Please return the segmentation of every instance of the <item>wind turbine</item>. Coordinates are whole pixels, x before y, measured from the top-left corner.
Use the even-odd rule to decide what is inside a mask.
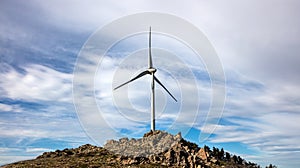
[[[151,130],[154,131],[155,131],[155,82],[156,82],[163,87],[168,94],[177,102],[176,98],[171,94],[168,90],[154,75],[157,70],[153,67],[151,51],[151,28],[150,26],[149,37],[149,46],[148,51],[149,49],[148,60],[148,69],[142,72],[135,77],[128,81],[122,84],[115,88],[113,89],[115,90],[141,77],[148,74],[151,75]]]

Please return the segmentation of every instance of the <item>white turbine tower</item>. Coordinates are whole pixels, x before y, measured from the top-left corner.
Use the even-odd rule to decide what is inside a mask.
[[[154,131],[155,131],[155,82],[156,82],[163,87],[168,94],[177,102],[176,98],[172,95],[162,83],[154,75],[157,70],[153,67],[152,61],[151,48],[151,28],[150,26],[149,37],[149,48],[148,65],[148,69],[142,72],[135,77],[128,81],[113,89],[115,90],[137,79],[143,76],[148,74],[151,75],[151,130]]]

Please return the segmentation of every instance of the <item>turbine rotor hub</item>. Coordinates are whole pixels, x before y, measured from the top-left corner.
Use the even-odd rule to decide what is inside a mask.
[[[150,68],[147,70],[151,73],[155,73],[157,70],[154,68]]]

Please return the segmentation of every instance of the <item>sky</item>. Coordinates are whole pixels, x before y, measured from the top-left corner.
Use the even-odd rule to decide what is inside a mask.
[[[209,72],[209,65],[203,55],[198,55],[180,39],[176,38],[177,34],[170,34],[153,29],[153,61],[158,70],[155,74],[179,101],[175,103],[160,86],[156,84],[157,104],[157,128],[175,133],[182,131],[185,138],[200,145],[206,144],[210,146],[222,147],[231,153],[241,156],[247,160],[265,166],[271,163],[281,167],[293,168],[300,166],[300,125],[296,122],[300,121],[300,78],[298,74],[300,58],[300,22],[298,18],[300,11],[300,2],[296,0],[245,0],[207,1],[203,0],[177,1],[145,1],[130,0],[125,2],[115,1],[67,1],[32,1],[1,0],[0,5],[0,116],[0,165],[21,160],[34,158],[45,151],[76,147],[88,143],[99,145],[106,140],[121,136],[140,137],[150,129],[149,96],[149,78],[145,77],[123,88],[113,92],[112,88],[143,71],[147,64],[148,27],[142,32],[126,35],[107,49],[100,62],[97,48],[88,48],[92,45],[104,44],[133,25],[116,28],[116,31],[97,37],[104,27],[123,17],[144,12],[153,12],[167,14],[187,21],[205,35],[217,54],[225,79],[224,83],[214,85],[214,75]],[[218,122],[205,122],[211,111],[214,94],[219,85],[225,86],[224,107],[219,109]],[[198,138],[204,134],[210,135],[203,140]]]

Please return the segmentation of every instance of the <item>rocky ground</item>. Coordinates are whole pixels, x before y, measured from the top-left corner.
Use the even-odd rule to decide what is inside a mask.
[[[108,141],[103,147],[99,147],[88,144],[72,149],[57,150],[53,152],[46,152],[32,160],[22,161],[2,166],[6,168],[17,167],[90,167],[88,168],[97,167],[143,167],[147,168],[154,167],[174,167],[197,168],[252,168],[261,167],[256,164],[246,161],[238,156],[229,154],[222,149],[213,148],[213,150],[206,146],[202,148],[199,147],[195,144],[182,139],[180,133],[176,135],[172,135],[166,132],[160,131],[146,133],[142,139],[135,139],[121,138],[119,141],[113,140]]]

